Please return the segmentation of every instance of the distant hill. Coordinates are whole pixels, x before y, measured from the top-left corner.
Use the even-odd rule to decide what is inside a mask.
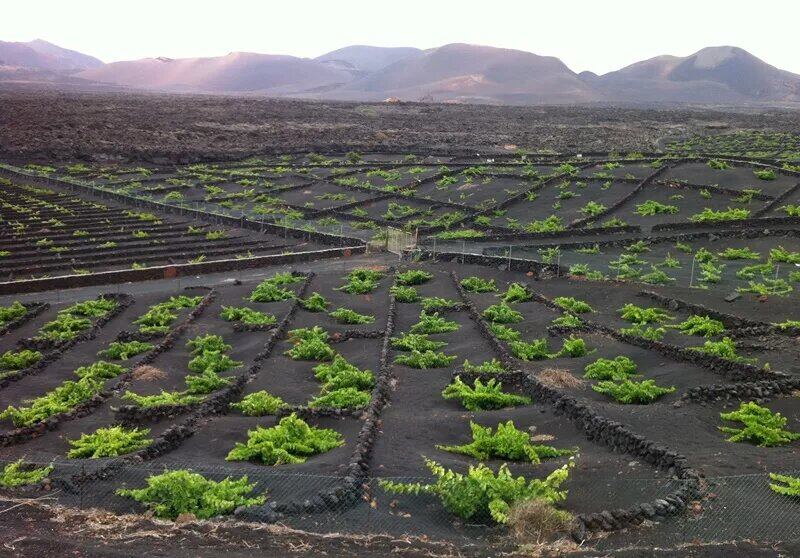
[[[634,101],[651,100],[682,102],[717,102],[800,101],[800,76],[774,67],[738,47],[722,46],[705,48],[687,57],[661,56],[642,61],[596,78],[583,78],[587,83],[599,90],[602,96]]]
[[[58,71],[67,72],[83,70],[102,66],[103,62],[96,58],[71,50],[62,48],[42,40],[37,39],[29,42],[6,42],[0,41],[0,66],[16,67],[28,69]]]
[[[289,56],[236,52],[220,57],[179,59],[153,58],[107,64],[101,67],[81,72],[79,76],[88,80],[134,87],[166,90],[223,93],[235,92],[289,95],[341,86],[354,78],[351,72],[329,66],[317,61]]]
[[[800,76],[770,65],[740,48],[727,46],[705,48],[687,57],[661,55],[600,76],[588,70],[577,74],[557,58],[516,50],[457,43],[425,50],[408,47],[385,48],[362,45],[347,46],[312,59],[281,55],[233,52],[225,56],[181,59],[151,58],[105,64],[93,57],[39,40],[27,43],[0,42],[0,81],[34,83],[92,88],[129,88],[201,93],[264,95],[336,100],[379,101],[392,97],[404,101],[459,102],[504,104],[623,103],[700,103],[735,104],[800,102]]]
[[[418,56],[424,51],[416,48],[406,47],[389,48],[359,45],[345,47],[325,54],[314,59],[331,65],[349,69],[366,74],[380,70],[398,61]]]

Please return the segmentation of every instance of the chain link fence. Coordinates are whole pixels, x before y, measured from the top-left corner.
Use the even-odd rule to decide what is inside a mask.
[[[215,467],[169,461],[133,464],[119,459],[75,460],[59,459],[53,462],[24,460],[27,466],[54,467],[45,484],[7,493],[34,498],[43,497],[67,506],[85,509],[98,508],[120,513],[140,513],[145,510],[139,503],[116,494],[119,488],[144,488],[149,477],[168,470],[188,469],[214,481],[245,476],[255,485],[254,494],[265,494],[264,516],[290,527],[316,533],[385,534],[398,537],[407,535],[481,546],[508,539],[508,529],[483,521],[462,519],[448,512],[437,497],[425,493],[396,495],[388,492],[380,485],[381,478],[370,478],[360,485],[351,499],[344,498],[334,502],[325,500],[325,507],[309,512],[307,507],[320,500],[320,495],[336,491],[345,481],[341,477],[287,472],[283,467],[270,468],[246,463]],[[622,540],[632,537],[639,543],[664,546],[746,540],[769,542],[800,541],[800,498],[782,495],[771,490],[769,476],[765,474],[709,478],[704,480],[705,497],[688,504],[686,512],[621,534],[600,538],[594,543],[599,550],[619,546]],[[574,513],[591,513],[655,502],[676,490],[685,481],[665,478],[625,478],[599,479],[577,474],[566,483],[569,495],[563,507]],[[396,483],[427,483],[433,480],[428,477],[385,477]],[[294,508],[288,513],[272,514],[270,502],[279,502],[279,512],[288,504]],[[799,470],[785,473],[794,476],[800,475]],[[4,469],[11,461],[0,461]]]

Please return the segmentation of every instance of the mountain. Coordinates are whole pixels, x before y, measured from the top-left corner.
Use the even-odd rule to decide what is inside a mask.
[[[635,63],[619,70],[598,77],[590,76],[582,77],[586,83],[599,91],[603,97],[631,101],[690,102],[699,103],[788,102],[800,102],[800,76],[774,67],[740,48],[729,46],[705,48],[687,57],[661,56]]]
[[[734,104],[800,102],[800,76],[774,67],[740,48],[730,46],[708,47],[686,57],[664,55],[644,60],[603,75],[587,71],[576,74],[559,59],[523,51],[457,43],[425,50],[408,47],[385,48],[360,45],[347,46],[312,59],[291,56],[236,52],[224,56],[180,59],[150,58],[105,64],[93,57],[39,40],[26,43],[0,41],[0,82],[60,84],[74,88],[109,89],[130,88],[184,92],[257,95],[356,101],[381,101],[391,97],[406,101],[459,102],[506,104],[621,103],[679,103]]]
[[[398,47],[390,48],[359,45],[353,45],[329,52],[314,59],[330,65],[349,69],[366,74],[377,71],[398,61],[420,55],[423,51],[419,49],[410,47]]]
[[[78,71],[102,66],[103,62],[98,59],[76,51],[62,48],[42,40],[37,39],[29,42],[8,42],[0,41],[0,66],[18,67],[30,70],[46,70],[60,72],[67,72]]]
[[[464,44],[451,44],[425,51],[418,55],[403,59],[349,84],[339,91],[333,93],[338,97],[359,96],[376,99],[392,96],[407,100],[426,98],[438,101],[482,101],[516,103],[559,102],[576,102],[593,100],[594,96],[590,88],[557,58],[541,56],[523,51]]]
[[[323,91],[343,85],[353,79],[353,72],[329,66],[321,62],[289,56],[235,52],[221,57],[177,59],[155,58],[112,63],[79,73],[79,77],[92,81],[150,89],[220,93],[255,93],[277,95],[291,95]]]

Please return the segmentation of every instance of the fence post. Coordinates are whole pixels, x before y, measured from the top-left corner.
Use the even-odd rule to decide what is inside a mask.
[[[693,256],[691,270],[689,286],[691,289],[693,286],[693,281],[695,266],[696,256],[697,255]]]

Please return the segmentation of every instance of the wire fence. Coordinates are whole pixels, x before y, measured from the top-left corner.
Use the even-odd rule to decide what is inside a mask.
[[[347,478],[287,472],[285,468],[244,463],[227,466],[201,466],[169,460],[133,464],[119,459],[71,460],[60,459],[53,462],[25,460],[26,467],[54,467],[44,482],[5,493],[36,497],[44,495],[66,506],[84,509],[98,508],[120,513],[142,513],[146,508],[133,500],[116,493],[120,488],[145,488],[149,477],[169,470],[188,469],[214,481],[247,476],[249,483],[255,483],[253,495],[265,495],[265,505],[236,512],[243,519],[272,521],[309,532],[326,533],[408,535],[475,545],[489,545],[508,538],[508,530],[480,517],[462,519],[445,509],[438,497],[425,493],[400,495],[388,492],[381,484],[382,480],[404,483],[427,483],[433,480],[427,477],[369,478],[350,492],[345,489]],[[800,498],[778,494],[770,488],[770,477],[765,474],[708,478],[704,480],[705,495],[687,506],[685,512],[670,517],[654,516],[655,525],[648,521],[642,527],[596,541],[598,548],[612,548],[627,537],[635,536],[637,542],[663,546],[745,540],[772,542],[800,541]],[[658,502],[682,486],[683,480],[667,478],[626,478],[599,479],[595,477],[575,475],[566,484],[569,494],[562,507],[574,513],[590,514],[606,510],[629,509],[642,504],[657,508]],[[0,461],[0,467],[4,468],[13,461]],[[800,471],[790,471],[785,474],[797,476]]]

